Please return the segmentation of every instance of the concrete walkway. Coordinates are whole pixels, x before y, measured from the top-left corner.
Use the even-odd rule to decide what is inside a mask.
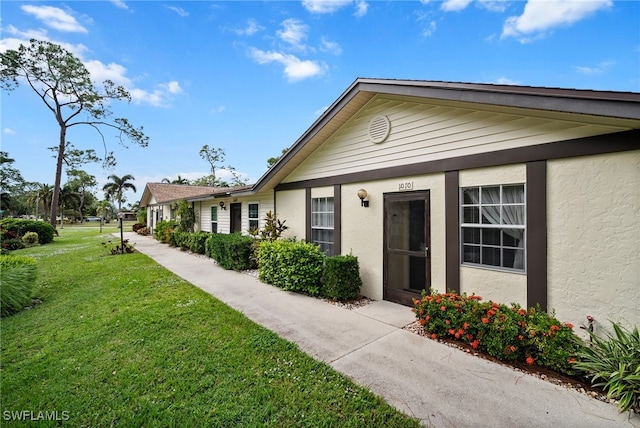
[[[301,350],[329,364],[358,383],[365,386],[408,415],[419,418],[424,425],[438,427],[595,427],[640,427],[639,415],[619,414],[615,406],[477,357],[401,329],[416,319],[410,308],[384,301],[377,301],[361,308],[350,310],[338,307],[317,299],[285,291],[263,283],[248,275],[222,269],[206,258],[182,252],[147,237],[130,232],[125,234],[135,248],[191,283],[211,294],[256,322],[298,345]]]

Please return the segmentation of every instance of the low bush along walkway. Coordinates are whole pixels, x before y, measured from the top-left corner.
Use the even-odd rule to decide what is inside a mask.
[[[292,344],[254,323],[211,296],[182,280],[139,253],[112,256],[100,243],[106,239],[93,230],[67,227],[48,245],[19,250],[14,254],[32,257],[37,262],[38,274],[33,294],[43,302],[35,308],[2,318],[1,362],[2,422],[16,419],[68,421],[74,426],[359,426],[398,427],[418,426],[418,422],[400,413],[373,394],[332,369],[301,352]]]
[[[586,344],[573,333],[573,325],[559,322],[553,315],[536,308],[525,309],[515,304],[509,306],[490,301],[484,302],[480,296],[462,294],[433,292],[413,301],[418,324],[423,328],[422,333],[433,339],[457,343],[501,361],[512,363],[524,362],[528,366],[536,366],[548,369],[547,374],[564,376],[569,381],[573,380],[585,385],[589,381],[606,392],[606,398],[616,402],[620,411],[638,411],[640,407],[640,334],[637,328],[629,331],[613,323],[615,336],[601,338],[590,332],[592,343]]]

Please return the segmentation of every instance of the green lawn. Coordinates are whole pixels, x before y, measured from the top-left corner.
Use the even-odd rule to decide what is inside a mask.
[[[140,253],[111,256],[100,244],[107,239],[94,228],[65,226],[52,244],[17,251],[38,259],[39,273],[35,294],[44,302],[36,308],[1,320],[1,355],[0,366],[1,426],[13,425],[10,412],[28,411],[27,417],[35,419],[52,412],[68,426],[174,426],[178,427],[201,426],[302,426],[405,427],[418,426],[417,421],[406,417],[367,390],[357,386],[346,377],[299,351],[296,346],[254,323],[216,299],[174,275]],[[60,422],[29,421],[29,426],[53,426]],[[103,232],[115,232],[117,224],[104,226]]]

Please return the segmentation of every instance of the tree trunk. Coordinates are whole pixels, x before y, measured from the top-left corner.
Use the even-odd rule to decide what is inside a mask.
[[[59,146],[57,160],[55,180],[53,193],[52,197],[50,219],[50,224],[56,229],[56,220],[60,189],[61,185],[62,166],[63,162],[65,148],[66,132],[66,127],[62,123],[60,126],[60,133]],[[62,214],[61,219],[62,221]]]

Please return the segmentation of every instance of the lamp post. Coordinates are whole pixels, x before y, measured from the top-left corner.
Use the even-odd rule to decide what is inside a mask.
[[[123,222],[124,214],[123,212],[119,212],[117,215],[119,222],[120,233],[121,245],[121,254],[124,255],[124,248],[123,229]]]

